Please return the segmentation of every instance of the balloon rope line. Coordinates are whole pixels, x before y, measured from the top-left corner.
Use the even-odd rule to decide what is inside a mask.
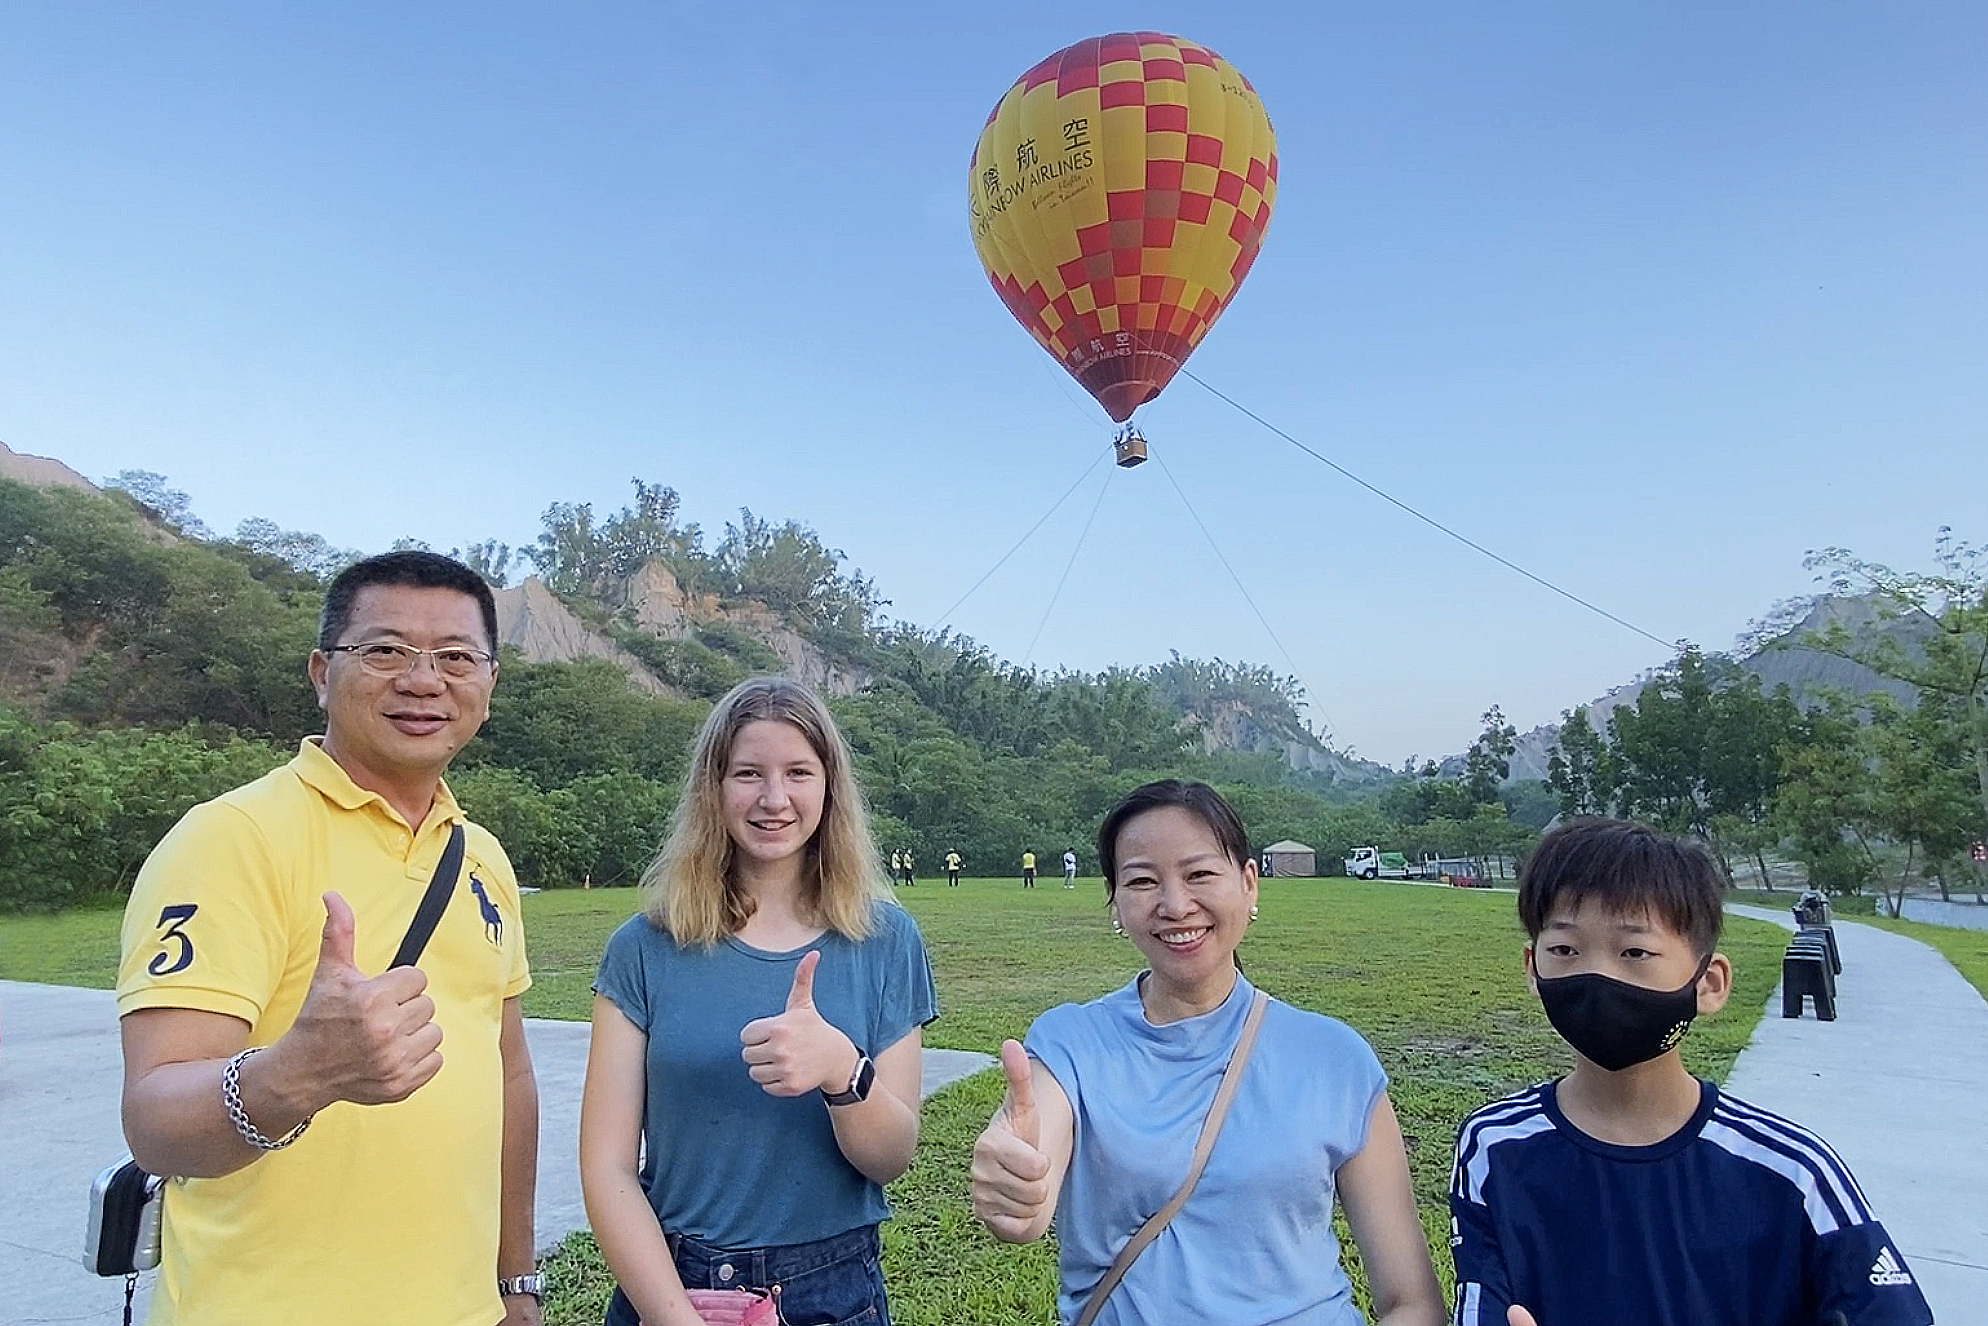
[[[1215,397],[1355,484],[1449,538],[1469,548],[1553,593],[1669,650],[1678,646],[1652,633],[1510,560],[1397,498],[1305,444],[1182,366],[1178,371]]]
[[[1102,484],[1077,541],[1038,624],[1023,660],[1023,666],[1027,667],[1035,648],[1081,550],[1103,499],[1109,488],[1113,471],[1107,471],[1106,482]]]
[[[944,629],[954,613],[1012,557],[1044,523],[1048,521],[1089,476],[1111,451],[1105,450],[1099,452],[1093,461],[1037,521],[1022,535],[1020,539],[947,609],[933,629],[935,633]]]
[[[1297,664],[1260,609],[1193,506],[1186,493],[1160,455],[1155,453],[1152,458],[1157,461],[1196,525],[1269,636],[1285,659],[1293,674],[1300,672]]]

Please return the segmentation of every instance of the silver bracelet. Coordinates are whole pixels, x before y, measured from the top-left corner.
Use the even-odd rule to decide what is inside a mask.
[[[237,1053],[227,1061],[222,1074],[221,1083],[224,1107],[240,1136],[251,1145],[261,1150],[270,1151],[286,1148],[299,1139],[310,1125],[314,1116],[307,1116],[281,1139],[271,1139],[256,1128],[247,1115],[240,1096],[239,1073],[241,1064],[265,1047],[252,1047]]]

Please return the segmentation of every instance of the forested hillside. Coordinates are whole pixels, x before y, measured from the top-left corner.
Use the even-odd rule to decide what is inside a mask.
[[[909,849],[927,871],[956,849],[975,873],[1010,873],[1026,848],[1051,857],[1074,847],[1091,869],[1087,839],[1110,800],[1145,777],[1183,773],[1212,778],[1232,791],[1262,842],[1294,836],[1334,851],[1387,833],[1371,803],[1349,805],[1375,777],[1371,765],[1293,771],[1283,751],[1292,742],[1329,756],[1329,743],[1297,718],[1302,691],[1264,669],[1175,658],[1156,669],[1044,673],[1004,663],[970,640],[882,619],[877,591],[804,526],[743,516],[713,550],[675,520],[675,494],[639,484],[637,504],[597,523],[588,507],[552,506],[539,544],[519,558],[495,542],[455,551],[500,585],[523,559],[549,594],[537,611],[570,614],[569,637],[604,642],[602,655],[538,661],[507,645],[489,722],[450,779],[465,805],[502,837],[528,883],[632,882],[663,835],[693,734],[712,697],[752,671],[815,669],[850,739],[874,810],[881,850]],[[216,537],[156,475],[120,476],[129,492],[0,483],[0,907],[39,907],[118,894],[162,831],[187,807],[282,761],[320,719],[302,672],[328,575],[353,556],[318,537],[251,520],[231,538]],[[531,595],[504,590],[515,623]]]
[[[1129,786],[1161,774],[1205,777],[1236,801],[1258,847],[1289,837],[1315,846],[1323,869],[1356,844],[1483,859],[1520,850],[1556,813],[1626,812],[1708,839],[1729,863],[1790,854],[1830,888],[1905,888],[1969,876],[1965,848],[1988,833],[1988,664],[1988,555],[1943,535],[1938,576],[1904,576],[1829,549],[1815,563],[1835,570],[1832,597],[1793,605],[1764,637],[1773,647],[1742,662],[1686,651],[1601,714],[1578,708],[1545,750],[1548,781],[1525,778],[1526,742],[1493,706],[1468,753],[1403,778],[1343,755],[1302,719],[1303,688],[1265,667],[1182,657],[1094,674],[1017,668],[967,638],[887,619],[878,589],[805,525],[742,513],[709,548],[669,488],[637,482],[635,503],[599,521],[589,505],[552,504],[536,544],[517,553],[494,540],[452,551],[498,586],[502,667],[489,721],[450,778],[466,807],[501,836],[528,884],[632,883],[665,833],[693,735],[714,697],[753,672],[787,671],[824,691],[848,734],[875,817],[880,851],[910,851],[928,874],[953,850],[973,873],[1010,874],[1026,849],[1053,860],[1069,847],[1094,869],[1087,843],[1102,810]],[[0,910],[117,898],[155,841],[185,808],[282,762],[320,719],[302,673],[328,577],[359,554],[259,519],[217,537],[159,475],[127,473],[101,492],[59,464],[0,452],[33,485],[0,478]],[[1778,666],[1791,684],[1761,684]]]

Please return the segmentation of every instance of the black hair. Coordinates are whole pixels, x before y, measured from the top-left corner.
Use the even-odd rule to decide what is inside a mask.
[[[1528,936],[1535,940],[1557,911],[1592,900],[1617,913],[1646,913],[1686,938],[1699,957],[1711,954],[1717,946],[1723,923],[1724,880],[1709,851],[1701,844],[1667,835],[1630,820],[1587,816],[1568,821],[1544,836],[1520,867],[1518,914]]]
[[[350,623],[354,601],[360,589],[372,586],[451,589],[472,597],[478,604],[488,643],[487,648],[494,654],[497,647],[497,622],[494,596],[488,583],[476,571],[449,557],[429,551],[410,549],[385,553],[356,562],[340,571],[328,588],[319,622],[318,649],[327,649],[336,644]]]
[[[1116,893],[1117,839],[1128,821],[1148,811],[1171,807],[1184,809],[1204,822],[1224,852],[1241,867],[1251,860],[1246,831],[1237,813],[1212,787],[1202,782],[1167,779],[1145,784],[1124,795],[1106,814],[1098,832],[1097,845],[1108,900]]]

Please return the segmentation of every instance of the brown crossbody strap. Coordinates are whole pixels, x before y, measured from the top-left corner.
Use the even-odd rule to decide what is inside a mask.
[[[1106,1300],[1140,1254],[1151,1244],[1184,1205],[1197,1184],[1212,1151],[1254,1045],[1270,996],[1258,989],[1200,1133],[1187,1178],[1170,1200],[1129,1239],[1087,1300],[1074,1326],[1091,1326]]]

